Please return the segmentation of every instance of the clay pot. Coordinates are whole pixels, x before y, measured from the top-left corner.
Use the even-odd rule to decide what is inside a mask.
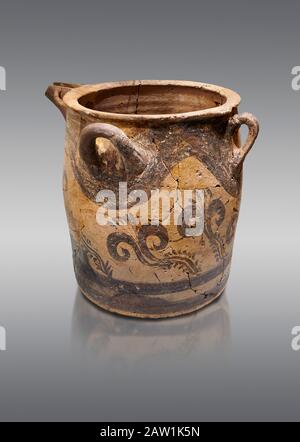
[[[224,290],[229,274],[234,238],[240,203],[243,162],[258,135],[259,127],[257,120],[249,113],[238,115],[239,95],[232,91],[221,87],[200,83],[180,81],[127,81],[83,86],[56,82],[48,88],[46,94],[58,107],[66,119],[66,132],[64,174],[64,198],[72,242],[75,273],[81,291],[94,303],[107,310],[129,316],[159,318],[181,315],[202,308],[220,296]],[[96,218],[101,203],[98,198],[101,190],[111,191],[116,196],[117,212],[124,213],[120,203],[120,183],[126,183],[128,193],[135,191],[148,195],[147,203],[140,201],[140,206],[152,204],[154,190],[165,189],[171,192],[199,191],[203,197],[204,222],[201,234],[191,233],[190,225],[174,222],[166,223],[160,208],[155,222],[100,225]],[[245,143],[241,146],[238,129],[244,124],[248,126],[249,132]],[[175,201],[170,209],[175,211]]]

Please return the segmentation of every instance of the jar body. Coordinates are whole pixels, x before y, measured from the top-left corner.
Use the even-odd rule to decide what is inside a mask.
[[[151,191],[157,189],[170,191],[201,190],[204,197],[204,224],[202,233],[189,236],[185,235],[183,226],[174,223],[154,225],[135,225],[131,223],[124,225],[99,225],[96,218],[99,205],[96,201],[97,192],[108,189],[118,194],[117,183],[127,181],[121,159],[115,182],[92,178],[78,152],[78,141],[84,128],[97,121],[89,116],[83,117],[69,110],[67,118],[64,171],[64,199],[72,243],[75,274],[81,291],[94,303],[107,310],[129,316],[159,318],[175,316],[191,312],[205,306],[217,298],[224,290],[229,274],[236,224],[240,207],[241,171],[234,175],[231,161],[232,145],[225,135],[228,118],[208,122],[166,123],[159,125],[127,125],[118,122],[118,126],[132,140],[155,152],[157,159],[153,173],[131,180],[128,191],[141,188],[151,197]],[[96,140],[99,149],[113,155],[113,146],[107,146],[107,140],[100,138]],[[115,159],[113,167],[119,163]]]

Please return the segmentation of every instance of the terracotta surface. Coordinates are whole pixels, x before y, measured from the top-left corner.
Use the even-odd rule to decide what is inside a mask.
[[[66,119],[66,131],[64,173],[64,198],[72,242],[75,274],[81,290],[92,302],[107,310],[130,316],[158,318],[175,316],[191,312],[205,306],[223,293],[229,274],[236,225],[239,213],[243,162],[258,134],[258,121],[250,114],[238,115],[239,96],[235,92],[216,86],[199,83],[174,81],[127,81],[83,86],[60,83],[50,85],[45,94],[59,107]],[[185,236],[184,226],[168,225],[148,225],[100,226],[95,220],[99,205],[95,200],[100,189],[111,189],[118,195],[119,182],[128,182],[128,190],[143,189],[150,196],[151,189],[203,189],[205,197],[205,216],[204,233],[199,236]],[[240,146],[238,130],[243,123],[249,127],[248,139]]]

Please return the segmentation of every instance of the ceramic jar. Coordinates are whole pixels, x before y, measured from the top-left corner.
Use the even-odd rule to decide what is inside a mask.
[[[236,227],[240,205],[243,163],[258,134],[259,126],[257,120],[249,113],[238,115],[239,95],[229,89],[207,84],[185,81],[126,81],[83,86],[56,82],[48,88],[46,94],[60,109],[66,120],[66,129],[63,191],[72,244],[75,274],[82,293],[95,304],[109,311],[130,316],[153,318],[171,317],[188,313],[206,306],[220,296],[225,288],[229,273]],[[186,191],[198,195],[203,207],[189,222],[184,217],[176,223],[174,214],[166,223],[159,205],[155,220],[150,217],[142,222],[124,222],[124,209],[148,209],[161,190],[173,193],[174,198],[170,205],[170,213],[178,214],[176,199]],[[115,196],[116,207],[114,212],[123,216],[105,225],[98,222],[104,202],[102,191]],[[244,144],[240,143],[239,128],[244,124],[248,126],[248,136]],[[125,207],[121,205],[121,184],[129,197]],[[200,228],[193,231],[198,219]],[[132,195],[139,196],[133,202]]]

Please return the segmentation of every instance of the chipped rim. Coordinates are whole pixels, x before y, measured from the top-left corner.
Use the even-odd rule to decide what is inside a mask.
[[[77,87],[67,92],[63,98],[64,102],[68,108],[83,115],[88,115],[103,120],[117,121],[138,122],[179,122],[189,120],[198,120],[223,116],[230,115],[237,108],[242,98],[235,92],[229,89],[220,86],[198,82],[173,80],[135,80],[133,81],[123,81],[92,84],[88,84]],[[127,86],[141,86],[139,85],[168,86],[176,86],[191,87],[202,90],[213,92],[218,94],[225,100],[224,103],[218,106],[202,110],[189,112],[168,114],[127,114],[99,111],[88,108],[80,104],[79,100],[86,95],[95,92]]]

